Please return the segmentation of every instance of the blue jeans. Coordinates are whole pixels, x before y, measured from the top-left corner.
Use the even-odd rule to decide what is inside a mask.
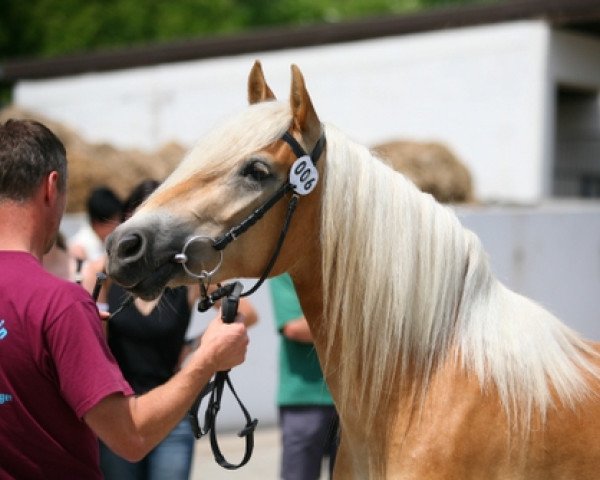
[[[188,480],[190,472],[194,448],[194,438],[188,421],[185,417],[160,444],[156,446],[149,454],[140,461],[135,463],[129,462],[111,451],[100,441],[100,464],[102,472],[106,480]]]

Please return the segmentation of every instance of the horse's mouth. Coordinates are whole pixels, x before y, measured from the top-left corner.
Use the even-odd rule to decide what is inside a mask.
[[[115,281],[123,286],[127,290],[136,296],[144,300],[153,300],[159,297],[168,283],[175,275],[178,268],[178,265],[171,262],[168,262],[161,265],[147,276],[133,284],[128,284],[125,279],[121,280],[115,277]]]

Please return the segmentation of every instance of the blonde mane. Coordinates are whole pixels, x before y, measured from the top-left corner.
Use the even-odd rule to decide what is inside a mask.
[[[419,191],[403,176],[393,171],[377,159],[365,148],[350,141],[334,127],[326,125],[327,155],[322,210],[322,234],[324,293],[325,306],[323,328],[327,329],[328,345],[324,360],[326,375],[335,375],[339,383],[338,408],[354,411],[367,424],[373,422],[389,400],[391,382],[398,382],[421,399],[436,368],[452,356],[463,368],[476,373],[482,385],[491,385],[496,387],[508,418],[527,430],[534,410],[540,412],[543,420],[555,394],[562,403],[571,406],[588,393],[582,371],[594,371],[587,355],[593,355],[591,348],[552,315],[529,300],[507,289],[494,278],[478,238],[462,226],[453,212]],[[341,357],[333,365],[331,353],[335,346]]]

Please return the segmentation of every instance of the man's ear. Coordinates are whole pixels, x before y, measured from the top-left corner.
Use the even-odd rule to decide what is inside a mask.
[[[61,178],[57,171],[52,171],[44,178],[43,185],[43,193],[45,201],[50,202],[55,202],[61,192],[60,185]]]

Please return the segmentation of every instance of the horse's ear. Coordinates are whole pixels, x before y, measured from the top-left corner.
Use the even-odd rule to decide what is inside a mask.
[[[254,64],[249,75],[248,82],[248,100],[250,104],[253,104],[265,101],[272,100],[276,98],[269,86],[267,85],[260,62],[257,60]]]
[[[320,132],[320,122],[306,88],[303,76],[300,70],[296,65],[292,65],[292,79],[290,101],[293,118],[293,124],[295,128],[302,132],[308,133],[311,132]]]

